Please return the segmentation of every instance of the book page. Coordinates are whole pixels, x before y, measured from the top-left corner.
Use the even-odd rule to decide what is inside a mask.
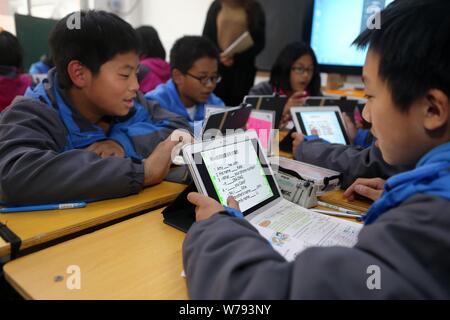
[[[358,235],[363,225],[357,223],[313,212],[287,201],[281,201],[278,205],[252,218],[250,222],[258,229],[262,236],[269,240],[273,247],[289,261],[294,260],[297,255],[308,247],[317,246],[340,246],[351,247],[356,244]]]

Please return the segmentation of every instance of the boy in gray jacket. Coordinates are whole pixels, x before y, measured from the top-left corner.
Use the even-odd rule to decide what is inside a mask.
[[[309,248],[298,255],[294,262],[286,262],[246,220],[230,217],[216,201],[198,194],[189,194],[190,201],[197,205],[197,222],[190,230],[184,243],[184,265],[190,297],[198,299],[450,299],[450,261],[448,254],[450,247],[450,88],[450,21],[447,16],[450,6],[447,0],[400,0],[394,2],[381,12],[381,29],[366,30],[354,42],[361,48],[369,46],[363,73],[368,101],[363,116],[372,126],[372,132],[377,139],[384,160],[391,165],[416,162],[415,170],[394,176],[387,181],[383,195],[369,210],[364,219],[365,224],[354,247]],[[237,207],[231,198],[230,205]]]
[[[138,192],[145,186],[160,183],[168,173],[172,148],[182,139],[191,140],[188,133],[172,132],[178,128],[189,130],[189,125],[184,119],[162,109],[156,104],[147,102],[140,94],[136,75],[139,62],[139,42],[137,34],[129,24],[113,14],[100,11],[75,12],[60,21],[50,35],[50,45],[56,68],[50,71],[48,79],[32,90],[28,90],[25,98],[19,98],[0,115],[0,196],[2,202],[11,205],[49,203],[85,200],[95,200],[125,196]],[[80,26],[71,25],[79,19]]]

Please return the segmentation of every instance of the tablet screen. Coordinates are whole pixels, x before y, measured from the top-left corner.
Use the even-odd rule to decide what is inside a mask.
[[[233,196],[239,203],[241,211],[246,215],[276,198],[280,196],[273,178],[270,174],[266,174],[264,168],[267,164],[262,163],[258,154],[258,144],[251,140],[247,140],[200,152],[203,164],[196,164],[209,195],[217,199],[222,205],[227,205],[227,200],[229,196]]]
[[[311,135],[314,128],[317,132],[319,137],[330,142],[330,143],[347,144],[345,136],[343,132],[343,126],[340,120],[338,112],[332,111],[303,111],[297,113],[298,120],[302,128],[306,133],[307,135]]]

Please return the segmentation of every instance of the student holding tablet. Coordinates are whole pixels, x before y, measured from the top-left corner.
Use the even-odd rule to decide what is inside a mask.
[[[414,170],[389,178],[380,199],[375,202],[364,217],[365,224],[359,233],[357,243],[352,247],[309,248],[298,255],[293,262],[288,262],[270,246],[264,238],[245,220],[229,216],[224,208],[218,202],[198,194],[190,194],[188,199],[197,205],[197,222],[189,231],[183,246],[183,258],[190,297],[194,299],[450,299],[449,253],[450,247],[450,216],[447,211],[450,204],[450,58],[450,21],[447,17],[450,7],[448,0],[411,0],[393,2],[379,14],[383,25],[381,29],[367,29],[354,41],[360,48],[369,47],[363,73],[368,100],[362,116],[371,124],[384,160],[391,165],[413,162],[417,164]]]

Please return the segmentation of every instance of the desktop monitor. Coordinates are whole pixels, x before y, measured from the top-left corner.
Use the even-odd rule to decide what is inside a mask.
[[[381,10],[395,0],[314,0],[310,44],[317,57],[321,72],[337,73],[344,74],[361,74],[366,54],[367,51],[357,49],[352,43],[360,33],[367,28],[367,21],[373,21],[373,16],[376,10]]]

